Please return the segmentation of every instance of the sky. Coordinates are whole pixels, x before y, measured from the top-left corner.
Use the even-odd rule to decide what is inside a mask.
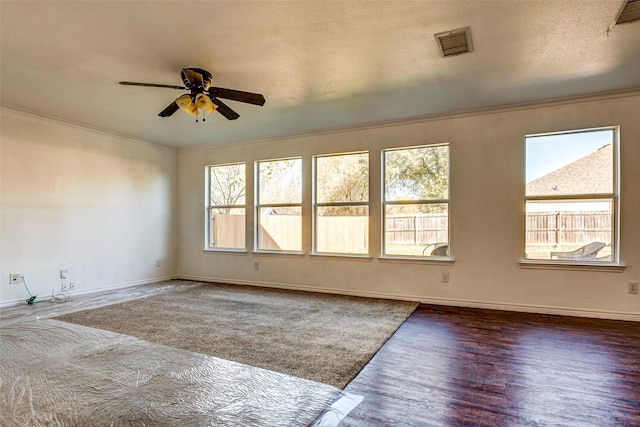
[[[614,129],[606,129],[586,132],[533,136],[526,137],[526,184],[589,154],[608,144],[613,142]]]

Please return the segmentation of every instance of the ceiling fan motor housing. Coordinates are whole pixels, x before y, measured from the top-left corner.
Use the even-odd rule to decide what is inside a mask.
[[[181,76],[186,88],[192,91],[192,93],[200,93],[206,90],[211,86],[212,82],[212,75],[207,71],[202,69],[196,68],[184,68],[181,72]]]

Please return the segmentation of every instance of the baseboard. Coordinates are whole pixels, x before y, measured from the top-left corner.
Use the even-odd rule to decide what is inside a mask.
[[[93,294],[103,292],[142,285],[160,282],[170,280],[174,280],[178,278],[175,274],[168,276],[162,276],[143,280],[119,283],[119,284],[102,287],[82,290],[77,290],[72,292],[72,296],[77,296]],[[4,307],[8,307],[16,305],[25,304],[26,297],[18,299],[11,300],[0,303],[0,308]],[[47,298],[51,295],[42,295],[42,298]]]
[[[582,309],[576,308],[560,307],[519,304],[505,303],[494,303],[470,300],[460,300],[437,298],[428,298],[420,302],[425,304],[444,305],[472,308],[509,311],[566,316],[629,321],[640,322],[640,313],[611,311]]]
[[[363,292],[331,288],[316,287],[265,282],[230,279],[228,278],[215,278],[206,276],[184,275],[179,275],[177,279],[184,280],[189,280],[216,283],[224,283],[238,285],[257,286],[262,287],[291,290],[296,290],[310,292],[314,292],[353,296],[390,299],[421,302],[419,298],[406,295],[370,292],[364,291]]]
[[[330,288],[263,282],[190,275],[178,275],[178,279],[252,286],[258,286],[271,288],[295,290],[374,298],[380,298],[411,301],[419,302],[425,304],[443,305],[460,307],[508,311],[579,317],[640,322],[640,313],[582,309],[576,308],[504,303],[489,302],[481,301],[426,297],[422,296],[364,291],[356,291]]]
[[[176,279],[206,282],[214,282],[241,285],[305,291],[374,298],[380,298],[420,302],[426,304],[443,305],[461,307],[497,310],[580,317],[640,322],[640,313],[597,310],[590,310],[575,308],[489,302],[481,301],[427,297],[414,295],[361,291],[309,286],[294,285],[256,281],[241,280],[191,275],[171,275],[136,281],[126,282],[109,286],[73,292],[73,295],[79,296],[124,288]],[[26,303],[25,298],[1,302],[0,308]]]

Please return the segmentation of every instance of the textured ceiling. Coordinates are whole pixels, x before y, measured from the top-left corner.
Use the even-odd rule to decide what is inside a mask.
[[[7,106],[177,149],[298,134],[435,116],[469,110],[614,91],[640,88],[640,22],[618,26],[607,32],[623,0],[388,1],[14,1],[1,0],[1,104]],[[180,70],[184,67],[201,67],[213,73],[215,86],[262,93],[267,101],[264,108],[230,101],[226,102],[242,116],[233,122],[214,112],[205,123],[195,123],[193,117],[179,111],[167,119],[156,115],[183,92],[167,89],[117,85],[122,80],[181,85]],[[444,59],[441,55],[433,34],[470,26],[474,52]]]

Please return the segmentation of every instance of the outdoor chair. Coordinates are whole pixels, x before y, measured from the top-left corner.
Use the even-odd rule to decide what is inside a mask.
[[[448,243],[440,242],[436,242],[438,243],[431,243],[426,246],[423,250],[423,254],[424,256],[428,249],[432,248],[429,254],[431,256],[448,256]]]
[[[595,260],[598,252],[606,246],[606,243],[597,241],[594,241],[573,251],[553,252],[553,250],[550,254],[551,259],[562,260]]]

